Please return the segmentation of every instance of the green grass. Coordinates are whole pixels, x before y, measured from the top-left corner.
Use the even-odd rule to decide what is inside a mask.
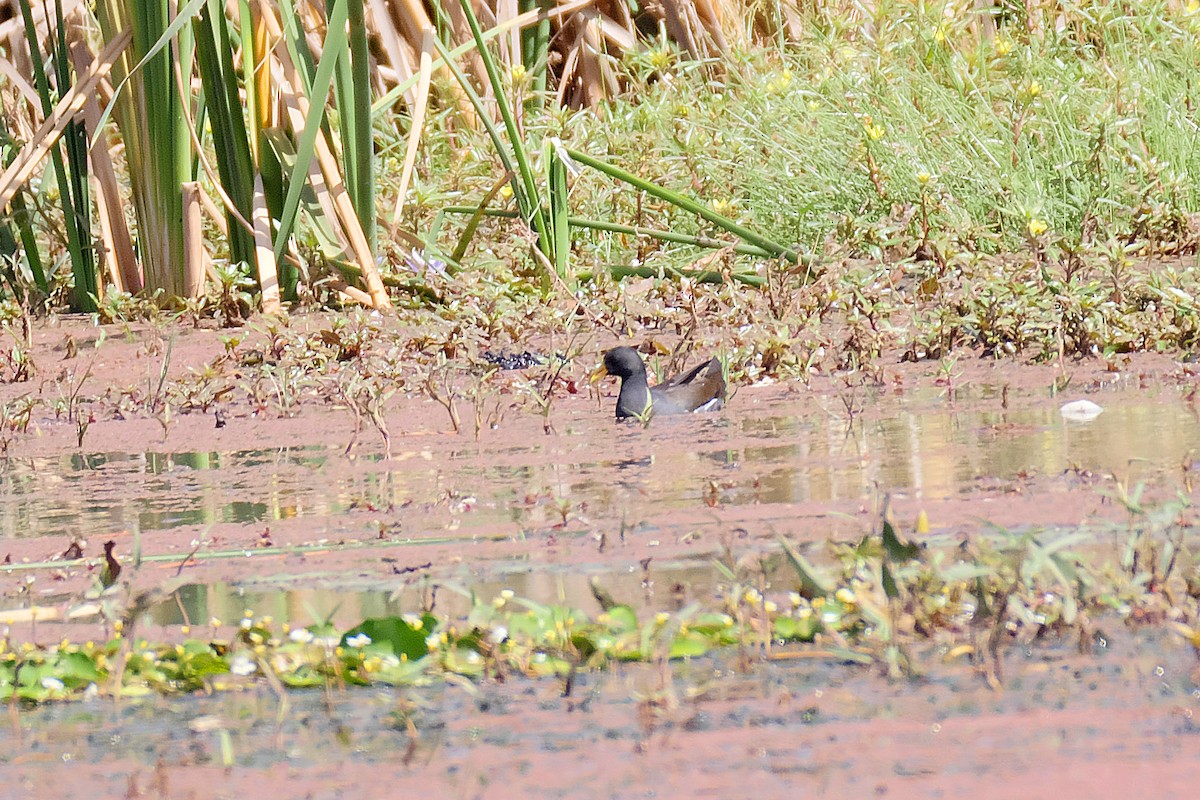
[[[1136,239],[1164,247],[1192,246],[1185,223],[1200,201],[1190,176],[1200,170],[1196,131],[1195,36],[1200,17],[1151,12],[1114,20],[1099,12],[1093,24],[1040,40],[1009,24],[992,40],[977,43],[964,32],[968,18],[952,22],[940,42],[934,20],[903,6],[878,41],[812,26],[803,40],[780,52],[756,50],[721,68],[669,59],[653,74],[639,61],[624,64],[634,88],[607,108],[582,113],[550,112],[528,126],[649,180],[684,192],[778,241],[811,249],[894,260],[908,255],[927,238],[947,260],[961,254],[1023,251],[1034,238],[1064,248],[1100,251],[1114,240]],[[574,182],[571,213],[626,224],[651,224],[691,233],[703,231],[695,216],[640,197],[602,176],[585,174]],[[475,164],[440,160],[432,172],[444,188],[470,187],[468,194],[480,197],[486,189],[473,175]],[[604,236],[577,242],[591,251],[582,264],[630,258]],[[656,254],[676,265],[698,256],[699,250],[681,249]],[[433,152],[447,158],[450,152],[433,143]]]

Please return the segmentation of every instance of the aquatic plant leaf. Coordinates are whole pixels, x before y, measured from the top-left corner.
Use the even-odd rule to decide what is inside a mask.
[[[637,614],[631,606],[622,604],[614,607],[607,612],[610,622],[610,629],[614,632],[620,633],[637,630],[638,626]]]
[[[422,625],[419,630],[400,617],[373,618],[363,621],[360,625],[344,634],[341,641],[342,646],[346,646],[347,639],[363,633],[375,643],[390,643],[394,656],[415,660],[424,657],[430,651],[425,639],[437,624],[436,618],[427,614],[422,619]]]
[[[57,677],[68,684],[83,685],[100,680],[103,676],[90,656],[81,652],[61,653],[56,666]]]
[[[690,628],[707,634],[726,633],[732,628],[732,619],[726,614],[708,612],[698,614],[688,623]]]
[[[669,653],[670,658],[698,657],[707,653],[711,648],[712,644],[708,638],[695,631],[690,631],[675,638],[670,648]]]
[[[822,627],[818,618],[814,614],[804,618],[782,616],[775,619],[774,626],[774,637],[790,641],[800,641],[809,642],[813,640]]]
[[[870,654],[844,648],[835,648],[829,650],[830,654],[842,662],[867,666],[874,664],[875,660]]]
[[[891,523],[885,519],[882,528],[882,541],[888,558],[893,562],[902,563],[917,558],[920,552],[919,546],[911,542],[902,542],[897,535],[895,530]]]
[[[229,664],[222,658],[213,652],[201,652],[187,657],[181,664],[181,675],[199,678],[211,675],[229,673]]]
[[[319,672],[307,666],[303,666],[291,672],[279,674],[279,678],[284,685],[294,688],[313,688],[325,685],[327,678]]]
[[[800,581],[799,593],[808,599],[827,596],[832,593],[831,584],[811,563],[795,550],[787,540],[780,536],[779,541],[789,561],[795,570]]]
[[[468,647],[453,647],[446,650],[443,659],[443,664],[446,669],[459,674],[472,677],[478,677],[483,674],[484,661],[476,649]]]
[[[881,582],[886,596],[891,600],[899,599],[900,594],[896,582],[887,563],[885,561],[881,566]]]

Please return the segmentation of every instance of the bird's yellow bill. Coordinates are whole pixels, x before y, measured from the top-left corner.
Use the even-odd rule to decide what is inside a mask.
[[[592,384],[596,384],[602,379],[610,374],[604,364],[602,363],[589,374],[589,382]]]

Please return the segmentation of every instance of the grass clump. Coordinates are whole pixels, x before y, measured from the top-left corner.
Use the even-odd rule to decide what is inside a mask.
[[[1196,146],[1196,89],[1190,77],[1197,55],[1192,17],[1183,24],[1165,6],[1114,19],[1108,6],[1097,17],[1073,16],[1071,25],[1036,36],[1009,22],[989,39],[967,34],[968,14],[946,21],[915,6],[885,4],[878,9],[875,30],[815,24],[778,52],[755,50],[734,57],[719,79],[699,65],[675,61],[642,78],[643,83],[597,112],[571,116],[569,126],[542,121],[546,134],[560,136],[582,151],[606,154],[645,179],[679,188],[780,241],[798,243],[830,255],[862,256],[893,262],[913,257],[946,263],[974,255],[1035,251],[1050,261],[1192,251],[1197,194],[1188,176],[1200,168]],[[585,174],[572,192],[580,214],[701,233],[699,220]],[[693,250],[663,251],[660,256],[674,264],[696,257]],[[613,260],[617,255],[594,239],[596,260]]]

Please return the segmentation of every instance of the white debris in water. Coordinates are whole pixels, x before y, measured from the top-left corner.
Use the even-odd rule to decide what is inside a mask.
[[[1065,420],[1073,422],[1087,422],[1093,420],[1101,414],[1104,409],[1097,404],[1088,400],[1078,400],[1067,403],[1060,408],[1060,412]]]

